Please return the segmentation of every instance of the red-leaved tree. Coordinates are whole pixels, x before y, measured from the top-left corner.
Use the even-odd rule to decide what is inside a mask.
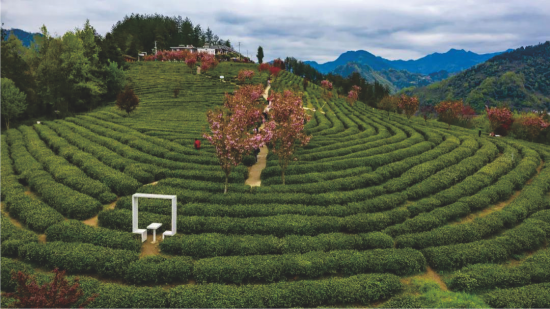
[[[285,65],[284,61],[279,58],[278,58],[273,61],[273,67],[277,67],[281,69],[281,70],[285,70]]]
[[[266,71],[264,72],[268,72],[270,68],[270,65],[267,63],[263,63],[258,66],[258,70],[260,73]]]
[[[441,102],[435,106],[435,111],[439,114],[439,118],[444,122],[448,124],[448,129],[450,129],[451,124],[458,119],[461,113],[463,108],[463,103],[461,99],[457,101],[445,101]]]
[[[272,93],[271,98],[272,109],[268,113],[269,122],[265,123],[266,139],[270,141],[273,153],[278,156],[278,161],[282,171],[282,178],[283,186],[285,183],[285,171],[289,164],[296,150],[299,145],[304,146],[308,144],[311,138],[303,132],[305,123],[310,117],[303,109],[301,94],[287,90],[282,93]]]
[[[233,167],[241,163],[243,156],[248,154],[254,150],[264,146],[269,140],[269,133],[265,130],[259,132],[255,129],[256,124],[263,121],[262,112],[262,105],[259,100],[264,91],[262,85],[245,85],[235,91],[233,95],[227,94],[225,96],[224,106],[207,112],[207,119],[211,130],[211,134],[204,133],[203,137],[209,141],[215,148],[222,169],[226,176],[224,193],[227,193],[228,187],[228,179]]]
[[[250,70],[240,70],[237,77],[240,82],[243,83],[247,80],[250,82],[255,74],[254,71]]]
[[[460,117],[461,115],[462,120],[469,122],[473,119],[476,114],[475,110],[469,105],[464,105],[461,112]]]
[[[124,90],[125,91],[123,91],[117,95],[116,106],[121,110],[122,110],[126,111],[128,115],[138,107],[139,103],[139,99],[132,89],[128,86],[126,86]]]
[[[56,268],[53,272],[55,273],[53,280],[40,286],[37,283],[35,277],[24,273],[20,271],[16,272],[12,271],[12,279],[17,281],[17,291],[12,293],[6,293],[3,297],[13,298],[17,300],[9,306],[20,308],[69,308],[81,301],[83,297],[84,293],[80,287],[79,278],[75,278],[73,284],[69,286],[69,282],[65,277],[66,271],[60,271]],[[79,304],[81,309],[87,305],[100,295],[94,294]]]
[[[495,107],[487,108],[486,106],[486,111],[491,127],[493,131],[502,135],[506,135],[514,121],[513,117],[513,113],[508,108],[504,107]]]
[[[535,141],[538,136],[539,136],[541,132],[550,127],[550,123],[546,122],[542,117],[535,114],[529,114],[520,118],[518,122],[519,122],[520,126],[525,132],[527,136],[531,141]]]
[[[420,107],[420,112],[422,116],[425,121],[426,124],[427,122],[427,120],[435,115],[436,115],[436,111],[433,105],[425,105]]]
[[[418,109],[419,103],[418,99],[415,97],[411,97],[404,95],[402,95],[399,100],[398,107],[399,109],[403,110],[403,111],[409,120],[416,113]]]
[[[275,80],[279,73],[280,73],[281,69],[281,68],[273,66],[272,65],[269,69],[270,73],[272,76],[274,80]]]

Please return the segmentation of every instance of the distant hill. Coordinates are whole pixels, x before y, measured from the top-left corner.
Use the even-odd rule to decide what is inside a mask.
[[[450,73],[456,73],[467,69],[475,65],[486,61],[493,57],[502,53],[502,52],[483,54],[477,54],[470,51],[451,49],[445,53],[434,53],[416,60],[410,60],[406,61],[400,60],[391,61],[393,68],[426,75],[435,72],[442,71],[446,71]]]
[[[8,29],[6,30],[7,36],[6,34],[5,40],[7,40],[8,39],[10,35],[15,35],[18,39],[22,41],[23,46],[28,47],[30,47],[31,43],[34,42],[34,35],[42,35],[39,33],[32,33],[19,29]]]
[[[462,99],[477,110],[482,110],[486,104],[492,106],[500,104],[507,104],[516,109],[533,109],[542,110],[546,108],[550,109],[550,40],[546,43],[519,49],[496,56],[485,62],[471,68],[443,81],[428,86],[406,91],[405,92],[419,97],[421,102],[434,105],[443,100],[450,99]]]
[[[404,70],[397,70],[392,68],[380,71],[376,71],[368,65],[355,63],[356,62],[350,62],[345,65],[339,66],[332,71],[332,73],[342,75],[340,76],[346,77],[355,72],[357,72],[369,82],[377,81],[383,85],[387,85],[390,89],[392,93],[394,93],[404,88],[413,87],[422,87],[449,77],[451,75],[446,71],[435,72],[429,75],[425,75],[418,73],[414,73]]]
[[[333,74],[337,74],[346,77],[350,76],[353,72],[358,72],[367,82],[372,83],[376,81],[385,86],[389,87],[392,93],[397,91],[398,89],[390,82],[383,76],[369,66],[367,65],[363,65],[353,62],[348,62],[346,65],[339,66],[332,71]]]
[[[364,50],[352,51],[348,51],[340,55],[336,60],[320,64],[314,61],[305,61],[304,63],[308,64],[315,68],[321,73],[326,74],[334,71],[339,66],[345,65],[349,62],[354,62],[363,65],[369,65],[373,70],[378,71],[393,69],[400,70],[406,70],[412,73],[418,73],[426,75],[436,72],[443,71],[454,73],[462,71],[502,53],[501,52],[486,54],[477,54],[470,51],[451,49],[445,53],[434,53],[416,60],[389,60],[372,54]]]

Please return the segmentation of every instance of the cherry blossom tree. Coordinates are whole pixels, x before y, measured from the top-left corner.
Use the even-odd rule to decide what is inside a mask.
[[[486,113],[490,123],[493,132],[497,131],[503,135],[506,135],[511,126],[514,121],[512,112],[508,108],[504,107],[492,107],[490,108],[486,107]]]
[[[418,99],[415,97],[411,97],[404,95],[402,95],[399,100],[398,104],[398,108],[402,110],[405,114],[409,120],[416,113],[418,109],[419,103]]]
[[[240,70],[237,77],[240,82],[243,83],[247,80],[250,82],[251,82],[254,75],[255,75],[254,71],[250,70]]]
[[[348,94],[347,100],[350,105],[353,106],[354,104],[358,99],[361,88],[361,87],[354,85]]]
[[[332,97],[332,93],[333,85],[330,81],[326,80],[322,80],[324,81],[321,81],[321,86],[324,90],[324,92],[323,97],[327,100],[331,99]]]
[[[17,281],[17,291],[13,293],[7,293],[2,297],[13,298],[17,300],[10,305],[17,308],[68,308],[78,303],[83,298],[84,293],[80,287],[79,278],[75,278],[73,284],[69,286],[69,282],[65,277],[66,271],[59,271],[57,268],[53,271],[55,274],[52,281],[39,286],[33,276],[24,273],[20,271],[16,272],[12,270],[12,279]],[[92,296],[84,300],[80,305],[81,308],[87,305],[100,295],[94,293]]]
[[[285,65],[284,61],[279,58],[278,58],[273,61],[273,67],[277,67],[281,69],[281,70],[285,70]]]
[[[311,138],[303,132],[305,122],[310,119],[309,115],[305,113],[302,103],[301,94],[287,90],[282,93],[272,93],[271,98],[272,109],[268,113],[269,121],[265,123],[266,138],[272,147],[272,152],[278,156],[278,161],[282,171],[282,178],[283,186],[285,183],[285,171],[294,155],[296,149],[299,145],[304,146],[308,144]]]
[[[233,95],[227,94],[225,96],[224,106],[207,112],[207,118],[211,132],[211,134],[204,133],[203,137],[207,140],[215,147],[217,156],[220,162],[221,167],[226,176],[224,193],[227,193],[228,187],[228,179],[233,167],[239,165],[242,161],[243,157],[254,150],[264,146],[269,140],[272,133],[267,130],[259,132],[255,127],[258,122],[262,122],[262,105],[258,100],[261,96],[264,90],[262,85],[245,85],[235,91]]]
[[[448,129],[450,129],[451,123],[457,120],[461,113],[463,109],[463,103],[460,99],[459,101],[444,101],[435,106],[435,109],[439,116],[442,121],[448,124]]]
[[[197,58],[196,54],[194,54],[190,53],[185,59],[185,62],[187,66],[191,69],[191,73],[195,73],[192,71],[197,71],[195,70],[194,69],[197,62]]]

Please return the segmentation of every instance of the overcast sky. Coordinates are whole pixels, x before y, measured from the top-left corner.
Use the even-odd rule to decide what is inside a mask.
[[[301,60],[314,60],[322,63],[336,59],[342,53],[349,50],[365,50],[388,59],[416,59],[434,52],[445,52],[451,48],[470,50],[477,53],[495,52],[550,40],[550,0],[339,0],[335,1],[303,0],[211,0],[192,1],[184,0],[87,0],[0,0],[2,22],[5,28],[17,28],[31,32],[38,32],[41,25],[45,24],[50,32],[60,35],[83,25],[87,18],[102,36],[111,29],[112,25],[130,13],[149,14],[158,13],[163,15],[189,17],[195,25],[199,23],[203,29],[209,27],[223,39],[230,39],[236,49],[241,41],[241,53],[250,55],[254,60],[258,45],[263,47],[266,61],[279,57],[292,56]]]

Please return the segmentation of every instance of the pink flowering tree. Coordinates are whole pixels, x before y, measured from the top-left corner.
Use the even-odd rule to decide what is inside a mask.
[[[332,93],[333,85],[330,81],[326,80],[322,80],[324,81],[321,81],[321,86],[324,90],[324,98],[328,100],[328,99],[332,98]]]
[[[240,70],[237,77],[240,82],[243,83],[247,80],[250,82],[251,82],[254,75],[255,75],[254,71],[250,70]]]
[[[361,88],[361,87],[354,85],[348,94],[347,100],[350,105],[353,106],[354,104],[358,99]]]
[[[214,69],[218,64],[218,62],[214,55],[207,53],[198,53],[198,59],[200,60],[201,64],[200,63],[201,72],[204,73],[208,70],[210,69]]]
[[[195,66],[197,62],[197,57],[195,54],[189,53],[185,59],[185,61],[186,65],[190,68],[191,72],[192,73],[193,73]]]
[[[207,112],[207,118],[211,133],[204,133],[203,137],[207,140],[215,147],[216,153],[226,177],[224,193],[227,193],[228,187],[228,179],[233,167],[240,164],[244,156],[256,149],[262,147],[269,141],[270,133],[266,129],[260,132],[254,127],[258,122],[262,122],[262,105],[259,100],[263,92],[263,85],[257,85],[253,86],[247,85],[236,90],[233,95],[227,94],[225,96],[224,106]]]
[[[511,126],[514,121],[512,112],[508,108],[504,107],[492,107],[490,108],[486,108],[486,112],[493,132],[500,133],[503,135],[506,135]]]
[[[303,132],[305,122],[311,117],[303,110],[301,95],[287,90],[282,93],[273,93],[271,97],[272,108],[268,114],[269,121],[265,124],[266,138],[272,147],[272,152],[278,156],[278,161],[282,171],[282,178],[283,186],[285,183],[285,171],[289,164],[296,150],[299,145],[304,146],[308,144],[311,138]]]

